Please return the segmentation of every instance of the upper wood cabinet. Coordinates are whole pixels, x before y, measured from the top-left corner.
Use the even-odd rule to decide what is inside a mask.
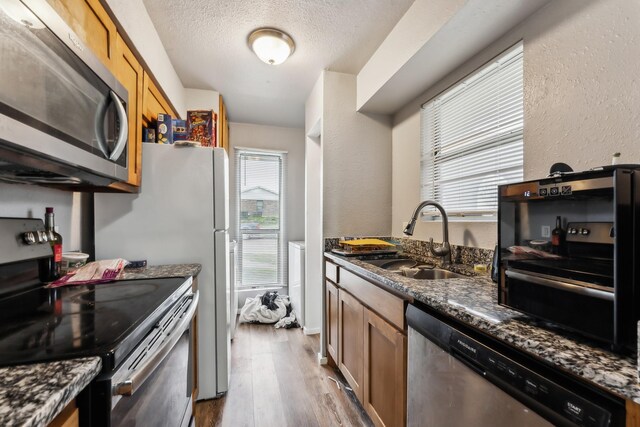
[[[218,144],[217,146],[229,151],[229,126],[227,118],[226,106],[225,105],[221,94],[219,97],[219,114],[217,128],[218,126],[218,138],[217,140]]]
[[[108,69],[113,71],[115,66],[117,31],[115,23],[113,22],[99,0],[46,0],[60,15],[80,38],[103,63]]]
[[[133,53],[118,33],[116,44],[115,67],[114,69],[116,77],[126,88],[128,92],[128,98],[127,102],[128,110],[129,135],[128,146],[128,158],[129,174],[126,184],[137,187],[141,185],[142,149],[142,119],[144,70]]]
[[[177,116],[168,102],[153,81],[148,73],[145,70],[144,74],[143,87],[143,105],[142,109],[143,113],[143,120],[147,123],[151,123],[157,119],[157,114],[162,113],[172,115],[173,119]]]

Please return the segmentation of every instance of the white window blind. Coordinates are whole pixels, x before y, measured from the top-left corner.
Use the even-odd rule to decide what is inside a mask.
[[[237,211],[236,235],[238,239],[238,286],[261,288],[287,286],[287,263],[285,227],[286,161],[286,153],[274,153],[262,151],[254,151],[237,149],[235,158],[236,178],[236,205]]]
[[[421,114],[422,124],[421,147],[421,195],[423,200],[434,200],[440,202],[451,217],[469,220],[495,219],[497,208],[497,185],[522,180],[523,176],[523,48],[521,42],[432,100],[423,105]],[[434,219],[437,213],[429,211],[425,215]]]

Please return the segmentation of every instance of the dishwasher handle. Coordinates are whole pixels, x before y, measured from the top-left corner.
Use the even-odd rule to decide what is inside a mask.
[[[474,371],[480,375],[485,376],[487,375],[487,373],[483,366],[476,361],[471,358],[464,353],[458,350],[453,346],[450,351],[451,356],[453,357]]]

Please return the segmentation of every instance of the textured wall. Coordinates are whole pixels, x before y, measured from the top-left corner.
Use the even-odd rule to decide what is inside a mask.
[[[324,237],[332,237],[350,235],[388,235],[390,231],[391,206],[391,123],[388,117],[369,115],[356,112],[356,76],[342,73],[325,72],[322,145],[323,159],[323,187]]]
[[[232,233],[235,237],[234,221],[237,217],[236,206],[237,201],[236,194],[236,186],[235,151],[236,147],[283,151],[287,151],[287,188],[285,213],[286,217],[286,240],[304,240],[304,164],[305,160],[304,131],[300,128],[290,128],[239,123],[230,123],[230,212]],[[268,207],[268,202],[265,202],[265,212]]]
[[[54,207],[55,219],[63,239],[63,252],[79,250],[93,255],[93,196],[90,194],[76,193],[29,185],[11,184],[0,183],[0,217],[45,218],[45,207]]]
[[[358,108],[362,107],[408,60],[420,50],[423,46],[464,4],[464,0],[416,0],[393,28],[383,42],[358,73],[357,82],[357,104]]]
[[[640,119],[637,73],[640,68],[640,46],[639,42],[640,3],[635,1],[612,0],[566,1],[551,2],[509,33],[443,79],[402,109],[394,118],[393,139],[393,198],[392,235],[401,235],[403,225],[419,201],[420,105],[451,85],[521,39],[524,43],[525,127],[524,171],[526,180],[546,176],[551,164],[561,160],[580,170],[609,163],[612,152],[621,151],[623,163],[640,163]],[[495,223],[452,223],[450,241],[456,244],[492,248],[496,241]],[[414,237],[422,240],[432,236],[437,242],[441,232],[439,223],[419,223]]]
[[[554,2],[527,22],[522,30],[525,45],[525,179],[534,179],[545,174],[553,162],[562,161],[572,166],[576,171],[610,163],[612,152],[621,151],[621,163],[640,163],[640,88],[638,82],[640,63],[640,2],[625,0],[594,0],[586,2],[566,1]]]
[[[322,187],[322,144],[321,146],[323,96],[324,84],[324,73],[321,73],[305,104],[305,186],[306,190],[305,201],[305,331],[315,333],[320,332],[323,324],[322,320],[323,312],[323,282],[324,270],[322,261],[323,257],[324,245],[322,225],[323,212]],[[324,344],[321,339],[321,352],[324,353]]]

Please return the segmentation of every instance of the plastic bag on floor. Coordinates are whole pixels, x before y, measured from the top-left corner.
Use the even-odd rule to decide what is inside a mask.
[[[287,315],[287,304],[289,304],[289,298],[277,295],[277,293],[270,293],[264,295],[269,297],[268,305],[263,304],[263,295],[258,295],[254,298],[247,298],[244,305],[241,310],[239,318],[239,322],[274,324]],[[274,309],[270,309],[269,307],[275,307]],[[276,294],[275,298],[272,294]]]

